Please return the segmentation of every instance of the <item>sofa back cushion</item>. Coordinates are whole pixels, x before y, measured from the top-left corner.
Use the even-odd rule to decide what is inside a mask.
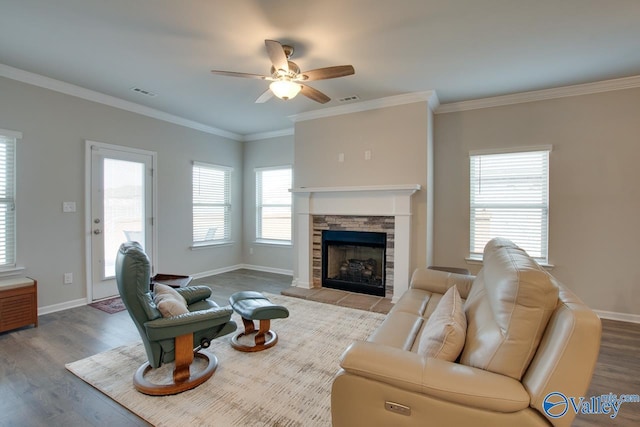
[[[466,340],[460,359],[461,363],[511,377],[520,380],[527,368],[539,344],[550,317],[558,302],[558,289],[547,272],[541,267],[521,249],[507,239],[493,239],[484,247],[483,268],[477,276],[464,306],[468,325]]]
[[[467,324],[464,312],[462,306],[462,300],[455,284],[443,295],[434,311],[425,323],[420,338],[417,353],[425,357],[431,357],[453,362],[457,359],[464,345]]]

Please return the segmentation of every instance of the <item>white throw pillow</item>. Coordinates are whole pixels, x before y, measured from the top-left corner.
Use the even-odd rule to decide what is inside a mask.
[[[431,357],[454,362],[458,357],[464,347],[467,324],[461,297],[455,285],[448,289],[439,302],[434,311],[427,321],[423,328],[417,352],[424,357]]]
[[[188,311],[186,300],[179,293],[169,286],[158,283],[157,282],[154,286],[154,302],[163,317],[171,317],[190,312]]]

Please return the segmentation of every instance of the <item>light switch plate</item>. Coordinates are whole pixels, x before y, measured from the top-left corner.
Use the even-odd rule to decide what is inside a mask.
[[[76,202],[63,202],[63,212],[67,213],[70,212],[76,212]]]

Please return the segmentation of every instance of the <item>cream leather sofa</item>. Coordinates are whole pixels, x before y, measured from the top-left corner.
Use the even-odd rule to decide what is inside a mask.
[[[544,412],[543,403],[548,393],[559,392],[568,397],[584,396],[588,388],[599,352],[601,329],[600,319],[570,291],[558,282],[523,251],[508,240],[494,238],[485,248],[483,268],[476,277],[418,268],[414,273],[409,290],[402,296],[381,325],[366,341],[353,343],[341,357],[341,369],[333,381],[331,401],[333,426],[570,426],[576,414],[570,407],[564,415],[554,418],[562,412],[562,405],[550,408],[551,417]],[[468,325],[463,350],[455,362],[420,356],[417,351],[424,324],[447,289],[454,284],[465,301],[463,306]]]

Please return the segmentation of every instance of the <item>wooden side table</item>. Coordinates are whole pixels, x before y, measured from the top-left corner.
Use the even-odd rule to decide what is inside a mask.
[[[36,327],[38,326],[37,303],[37,280],[25,277],[20,278],[16,278],[0,280],[0,333],[32,324]]]
[[[188,286],[192,280],[191,276],[180,275],[166,274],[157,274],[151,278],[150,289],[152,292],[155,283],[159,283],[164,284],[170,286],[174,288],[179,288]]]

